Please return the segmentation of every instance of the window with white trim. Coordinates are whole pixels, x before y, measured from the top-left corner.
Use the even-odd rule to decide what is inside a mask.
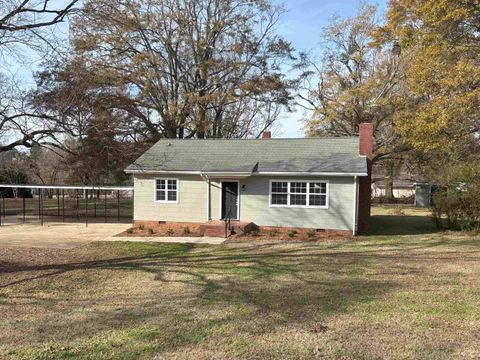
[[[270,181],[270,206],[305,207],[313,207],[326,208],[328,205],[328,182],[324,181]]]
[[[155,201],[159,202],[172,203],[178,203],[178,179],[156,179],[155,184]]]

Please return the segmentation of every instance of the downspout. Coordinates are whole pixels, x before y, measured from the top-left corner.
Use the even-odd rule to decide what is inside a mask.
[[[353,236],[357,236],[358,220],[358,177],[354,176],[354,197],[353,216],[352,232]]]

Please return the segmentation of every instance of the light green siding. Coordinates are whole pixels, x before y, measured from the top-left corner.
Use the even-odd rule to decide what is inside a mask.
[[[220,196],[221,198],[221,186],[220,181],[213,179],[212,178],[211,183],[211,209],[212,219],[216,220],[221,218],[221,212],[220,214],[221,209],[220,200],[221,202]]]
[[[354,177],[269,177],[253,176],[247,179],[240,180],[240,220],[253,222],[260,226],[280,226],[343,230],[352,230],[355,204]],[[154,203],[154,182],[155,176],[145,175],[135,175],[135,205],[134,214],[135,220],[194,222],[205,222],[208,216],[207,211],[208,188],[207,184],[200,176],[188,175],[173,177],[179,179],[179,204],[173,204]],[[269,207],[269,180],[329,180],[329,209],[312,208],[278,207]],[[211,208],[212,220],[220,219],[220,203],[221,191],[219,179],[211,179]]]
[[[207,186],[200,176],[187,175],[175,176],[134,175],[134,220],[155,221],[201,222],[207,221]],[[154,201],[155,181],[156,178],[175,178],[179,180],[178,203],[158,203]]]
[[[260,226],[276,226],[299,227],[342,230],[352,230],[353,225],[354,205],[354,177],[303,177],[299,180],[329,180],[329,208],[327,209],[301,207],[270,207],[269,202],[269,183],[270,179],[279,180],[292,180],[300,178],[277,177],[273,178],[261,177],[252,177],[241,182],[241,185],[245,185],[245,189],[241,191],[240,210],[240,214],[241,220],[246,220],[251,221]]]

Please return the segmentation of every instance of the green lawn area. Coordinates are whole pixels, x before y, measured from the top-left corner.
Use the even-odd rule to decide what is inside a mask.
[[[352,240],[299,243],[273,243],[265,242],[203,246],[187,244],[115,243],[99,242],[71,250],[0,248],[0,358],[17,359],[268,359],[305,359],[320,358],[343,359],[420,359],[480,358],[480,236],[461,233],[436,233],[425,211],[407,208],[402,215],[391,207],[376,207],[371,235]]]

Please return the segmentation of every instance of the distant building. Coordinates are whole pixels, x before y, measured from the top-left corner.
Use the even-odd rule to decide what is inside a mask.
[[[410,180],[402,179],[393,180],[393,195],[395,198],[410,197],[415,195],[415,189],[414,182]],[[386,183],[383,177],[376,177],[374,176],[372,180],[372,198],[386,197]]]

